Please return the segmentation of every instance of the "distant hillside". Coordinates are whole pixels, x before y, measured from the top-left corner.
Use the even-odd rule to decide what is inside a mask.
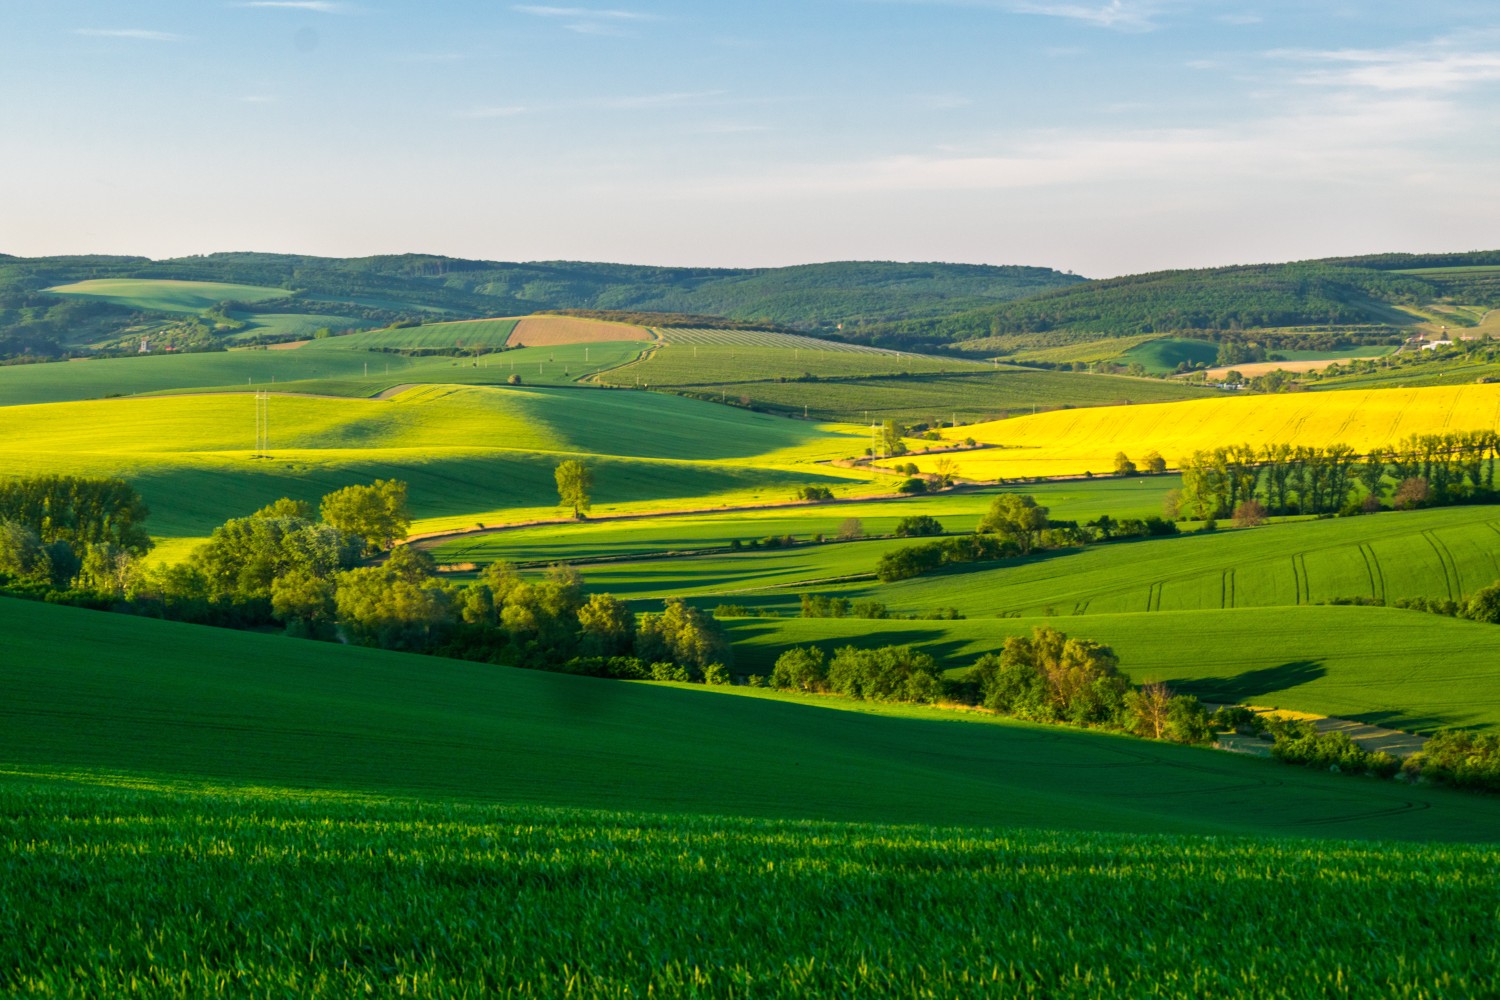
[[[141,257],[0,258],[0,356],[57,356],[85,345],[122,347],[131,338],[167,332],[175,344],[192,350],[212,346],[226,334],[252,335],[257,329],[356,328],[418,318],[474,318],[567,309],[694,314],[817,332],[952,314],[1085,280],[1045,268],[930,263],[844,262],[769,269],[675,268],[576,262],[499,263],[425,255],[405,255],[344,259],[257,253],[223,253],[157,261]],[[285,291],[285,297],[217,303],[195,321],[178,309],[161,309],[162,298],[143,286],[139,297],[52,293],[49,289],[105,280],[113,287],[157,281],[191,281]],[[302,325],[291,322],[298,314],[314,317]]]
[[[934,342],[1013,337],[1031,344],[1154,334],[1185,334],[1271,328],[1367,328],[1372,335],[1389,335],[1416,319],[1396,308],[1446,300],[1500,306],[1500,251],[1434,255],[1389,254],[1369,257],[1161,272],[1092,281],[941,318],[919,319],[881,325],[864,332],[876,341]]]

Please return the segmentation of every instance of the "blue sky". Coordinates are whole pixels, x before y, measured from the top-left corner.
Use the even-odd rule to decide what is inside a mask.
[[[0,251],[18,254],[106,252],[163,256],[245,249],[340,255],[417,251],[506,260],[585,259],[680,265],[773,265],[837,259],[937,260],[1047,265],[1091,276],[1362,252],[1500,247],[1500,6],[1492,0],[743,0],[608,0],[602,5],[304,0],[0,0]]]

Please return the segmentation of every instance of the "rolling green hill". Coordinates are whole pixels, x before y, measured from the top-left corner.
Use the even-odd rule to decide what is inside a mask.
[[[10,407],[0,425],[0,452],[9,475],[55,473],[121,476],[135,484],[154,511],[148,527],[158,538],[198,538],[230,516],[242,516],[283,495],[311,501],[349,483],[393,476],[409,481],[417,531],[556,515],[554,468],[563,458],[586,458],[595,468],[597,514],[661,507],[687,509],[785,499],[796,486],[822,483],[841,490],[873,490],[870,474],[815,464],[820,459],[843,455],[865,440],[863,433],[763,415],[670,396],[605,389],[426,385],[383,399],[331,398],[276,394],[269,400],[271,459],[253,459],[255,401],[248,393],[195,394]],[[104,362],[33,367],[79,368]]]
[[[1006,724],[970,716],[896,707],[851,711],[852,703],[777,695],[733,696],[703,690],[576,678],[0,600],[8,652],[0,667],[0,760],[25,767],[106,768],[171,777],[557,806],[745,816],[1159,832],[1248,833],[1399,839],[1482,840],[1500,831],[1500,801],[1449,792],[1353,781],[1226,754],[1085,732]]]
[[[240,336],[297,336],[318,327],[355,328],[426,317],[457,319],[521,315],[551,309],[621,310],[718,316],[834,331],[838,325],[945,314],[1083,280],[1044,268],[850,262],[767,269],[666,268],[573,262],[507,263],[412,255],[343,259],[256,253],[224,253],[160,261],[136,257],[0,258],[0,353],[55,357],[88,343],[113,342],[167,328],[224,300],[264,303],[265,313],[238,310],[230,318],[246,325]],[[296,324],[290,317],[301,314],[319,319]]]
[[[1500,285],[1490,267],[1500,260],[1500,252],[1459,255],[1390,255],[1160,272],[1093,281],[946,317],[876,325],[861,332],[879,342],[925,343],[982,339],[986,349],[1013,352],[1084,341],[1145,335],[1208,334],[1215,338],[1275,340],[1274,347],[1296,347],[1296,340],[1317,336],[1331,343],[1311,345],[1386,342],[1421,319],[1406,307],[1428,303],[1465,303],[1500,307]],[[1473,262],[1456,270],[1455,260]]]

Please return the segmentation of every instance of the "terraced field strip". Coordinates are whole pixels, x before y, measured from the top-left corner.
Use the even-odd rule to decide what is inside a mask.
[[[988,481],[1038,475],[1111,473],[1114,456],[1119,450],[1136,459],[1155,449],[1174,467],[1191,452],[1231,444],[1313,446],[1347,443],[1360,452],[1393,444],[1406,436],[1445,427],[1456,430],[1500,429],[1500,385],[1474,384],[1453,387],[1377,389],[1334,393],[1303,393],[1267,396],[1226,396],[1182,402],[1063,410],[944,431],[948,439],[969,437],[1001,447],[959,456],[960,474],[969,479]],[[916,461],[927,472],[932,461]]]

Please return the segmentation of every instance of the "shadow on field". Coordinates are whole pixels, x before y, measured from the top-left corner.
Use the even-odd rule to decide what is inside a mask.
[[[1453,711],[1440,717],[1432,714],[1420,714],[1396,710],[1378,710],[1369,712],[1345,714],[1344,718],[1369,725],[1408,732],[1429,734],[1445,727],[1484,726],[1484,721],[1477,713]]]
[[[830,659],[840,647],[851,646],[863,649],[890,646],[910,645],[936,659],[941,664],[950,663],[965,671],[978,655],[964,652],[967,640],[939,638],[941,634],[930,628],[895,629],[831,636],[806,636],[786,635],[777,620],[751,619],[729,619],[723,622],[734,646],[736,659],[734,671],[743,674],[769,674],[779,656],[791,648],[803,646],[818,646]],[[774,634],[782,641],[760,645],[754,640]],[[860,619],[820,619],[820,621],[856,622]]]
[[[1221,702],[1253,702],[1324,677],[1328,672],[1320,660],[1298,660],[1271,667],[1251,671],[1228,677],[1209,677],[1181,682],[1180,688],[1206,701]]]

